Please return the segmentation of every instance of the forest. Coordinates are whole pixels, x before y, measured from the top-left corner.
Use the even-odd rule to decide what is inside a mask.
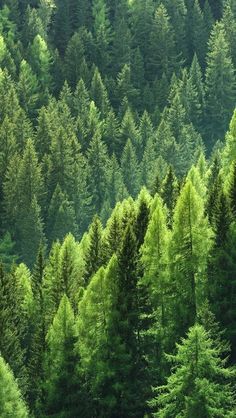
[[[0,0],[0,418],[236,418],[236,48],[236,0]]]

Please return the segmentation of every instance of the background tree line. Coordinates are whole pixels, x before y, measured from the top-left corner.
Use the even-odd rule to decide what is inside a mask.
[[[8,0],[1,2],[0,21],[0,139],[1,143],[0,164],[0,214],[1,246],[5,248],[15,244],[15,253],[31,267],[35,261],[39,242],[44,241],[50,247],[55,238],[61,239],[70,231],[80,240],[96,212],[105,223],[117,202],[131,196],[135,198],[144,185],[152,194],[168,172],[168,166],[172,165],[177,177],[181,179],[204,151],[208,156],[221,145],[234,109],[236,93],[235,88],[236,39],[235,6],[233,0],[208,2],[187,0],[164,1],[140,0],[119,2],[98,0],[91,1],[57,0],[26,1]]]

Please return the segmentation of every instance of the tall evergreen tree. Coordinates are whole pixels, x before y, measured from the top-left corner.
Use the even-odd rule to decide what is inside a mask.
[[[75,325],[74,312],[66,295],[64,295],[61,300],[59,307],[52,324],[46,336],[47,348],[47,352],[45,369],[46,377],[46,392],[45,411],[47,416],[59,415],[62,416],[75,417],[79,412],[79,408],[80,406],[77,400],[78,392],[78,384],[76,380],[75,367],[76,369],[76,356],[73,350],[73,346],[75,342]]]
[[[232,371],[226,368],[225,363],[220,357],[220,354],[215,346],[213,341],[201,325],[196,325],[189,330],[186,339],[182,340],[181,344],[177,345],[177,354],[168,358],[174,363],[172,373],[168,379],[166,385],[158,388],[159,397],[155,398],[151,403],[154,408],[154,417],[174,417],[178,416],[197,417],[201,416],[202,418],[223,416],[230,417],[234,415],[235,411],[235,403],[233,393],[233,387],[227,383]]]
[[[19,389],[16,381],[10,368],[1,355],[0,360],[0,413],[2,418],[6,418],[9,416],[13,416],[16,418],[28,418],[29,414],[26,406],[24,402]]]
[[[204,213],[204,206],[203,201],[189,179],[186,183],[182,189],[175,208],[174,216],[173,233],[171,243],[171,253],[172,264],[171,268],[176,291],[175,310],[175,322],[180,336],[184,334],[188,328],[194,324],[198,307],[201,306],[207,295],[206,290],[206,278],[207,256],[211,246],[211,231]]]
[[[226,131],[234,108],[235,96],[235,74],[229,47],[226,38],[225,30],[221,23],[217,22],[212,31],[209,43],[209,50],[207,58],[206,83],[206,120],[208,129],[206,139],[209,146],[214,144],[217,139],[222,139]]]

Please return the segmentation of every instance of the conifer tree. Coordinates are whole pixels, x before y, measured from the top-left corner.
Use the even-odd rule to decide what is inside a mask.
[[[45,247],[41,243],[37,256],[36,262],[33,269],[32,280],[32,287],[34,299],[33,302],[33,311],[31,319],[31,339],[29,347],[28,365],[29,381],[34,381],[34,385],[30,385],[28,392],[28,401],[30,409],[34,409],[35,414],[41,414],[42,398],[43,386],[42,384],[44,375],[43,364],[43,358],[45,350],[45,339],[46,335],[45,330],[45,313],[43,303],[43,291],[42,287],[45,268]]]
[[[225,2],[223,15],[222,20],[223,25],[224,27],[226,39],[228,43],[230,50],[230,54],[232,58],[235,67],[236,61],[236,51],[235,47],[236,33],[235,12],[233,8],[233,4],[230,0]]]
[[[162,198],[168,209],[169,213],[169,221],[171,222],[172,220],[174,208],[177,200],[178,194],[178,181],[173,170],[172,166],[170,166],[166,175],[166,176],[163,181],[161,193]]]
[[[134,88],[131,78],[131,66],[127,64],[125,64],[118,75],[117,80],[117,93],[119,104],[121,103],[122,105],[122,101],[127,100],[128,104],[128,105],[133,106],[131,105],[136,105],[138,96],[138,90]]]
[[[80,32],[76,32],[71,38],[66,49],[65,56],[65,61],[66,77],[68,82],[71,87],[75,88],[77,84],[82,77],[82,65],[84,58],[84,45],[81,36]]]
[[[170,19],[167,13],[166,9],[162,3],[157,9],[155,13],[155,18],[154,23],[150,37],[150,43],[149,68],[150,79],[153,80],[157,75],[160,79],[164,73],[169,78],[172,72],[178,69],[176,49],[173,28],[170,22]]]
[[[171,21],[174,31],[176,41],[176,45],[178,54],[182,54],[185,59],[187,54],[186,45],[187,41],[186,37],[187,15],[187,8],[185,2],[182,0],[178,0],[174,3],[170,0],[165,0],[161,3],[163,3],[167,10],[168,14],[170,17]]]
[[[25,323],[22,323],[20,304],[22,301],[16,287],[16,279],[14,275],[9,273],[5,273],[2,266],[0,266],[0,292],[1,298],[0,321],[0,330],[1,334],[0,347],[1,354],[9,365],[17,379],[23,395],[25,395],[27,388],[27,372],[25,362],[25,350],[22,345],[22,340],[25,336],[24,332],[25,330]]]
[[[56,47],[62,55],[63,54],[64,54],[66,46],[67,45],[70,38],[71,33],[70,20],[70,7],[69,0],[67,0],[64,2],[61,0],[57,0],[55,6],[56,4],[56,12],[54,20],[54,40]]]
[[[173,418],[179,416],[208,418],[206,417],[230,417],[234,415],[235,411],[235,403],[232,385],[227,384],[229,377],[232,376],[232,371],[226,368],[225,363],[220,357],[220,354],[215,346],[213,341],[201,325],[196,325],[189,330],[186,338],[181,341],[177,346],[177,355],[167,357],[174,363],[172,373],[169,377],[166,385],[157,389],[158,397],[154,398],[150,403],[154,410],[154,417]]]
[[[24,402],[16,381],[10,368],[4,360],[2,356],[0,358],[0,414],[2,418],[6,418],[10,416],[14,416],[16,418],[28,418],[29,414],[26,406]]]
[[[103,263],[103,256],[102,233],[102,225],[100,219],[96,216],[95,216],[89,230],[88,241],[89,241],[87,250],[85,254],[85,271],[84,276],[86,284],[89,280],[96,272]]]
[[[121,154],[127,142],[129,138],[130,139],[132,144],[136,151],[139,157],[141,156],[142,148],[140,133],[137,126],[136,125],[135,121],[134,116],[130,108],[128,108],[125,113],[123,118],[121,122],[120,133],[121,147],[119,151]]]
[[[120,147],[120,137],[119,124],[115,114],[112,110],[110,110],[105,120],[104,126],[103,139],[107,146],[110,155],[114,154],[113,153],[117,156],[119,155]]]
[[[132,30],[134,41],[134,47],[139,47],[143,58],[145,63],[147,58],[148,54],[150,38],[153,25],[153,20],[154,6],[151,0],[147,0],[143,1],[138,0],[133,10],[132,17]]]
[[[124,181],[121,170],[114,153],[111,158],[110,165],[109,163],[107,182],[107,198],[109,202],[111,208],[114,208],[117,202],[123,200],[123,198],[127,197],[128,193],[124,184]]]
[[[71,202],[69,202],[68,198],[65,193],[64,194],[58,184],[53,194],[49,208],[48,217],[48,224],[47,228],[48,232],[48,236],[50,237],[50,242],[57,240],[55,239],[63,240],[66,235],[70,232],[75,236],[77,232],[75,214],[72,207]]]
[[[23,59],[20,66],[20,72],[18,85],[19,99],[21,105],[28,115],[33,116],[36,114],[39,103],[39,89],[37,77],[35,75],[32,71],[28,63]]]
[[[197,309],[206,298],[206,278],[207,256],[211,247],[211,239],[212,233],[204,213],[204,206],[203,201],[189,179],[186,183],[182,189],[175,208],[174,216],[173,231],[170,254],[172,262],[171,268],[176,291],[175,320],[178,330],[179,335],[183,335],[187,328],[195,323]]]
[[[198,61],[198,57],[195,53],[190,69],[189,74],[191,82],[194,88],[196,93],[196,97],[198,105],[198,113],[197,117],[193,115],[192,121],[194,125],[201,133],[202,125],[202,116],[204,115],[205,109],[205,90],[203,81],[203,77],[200,65]],[[199,118],[200,115],[200,120]]]
[[[128,139],[128,140],[123,151],[121,159],[121,164],[122,174],[124,179],[125,185],[128,191],[128,192],[131,196],[135,196],[136,195],[138,191],[139,181],[139,170],[138,163],[134,148],[133,147],[130,139]]]
[[[110,50],[112,35],[111,28],[109,20],[108,11],[106,3],[104,0],[93,0],[93,5],[92,12],[94,20],[94,31],[96,50],[96,56],[94,60],[99,68],[103,71],[107,70],[109,66],[110,58]]]
[[[114,75],[116,74],[126,65],[130,64],[131,58],[131,39],[132,41],[131,32],[127,20],[124,16],[115,19],[114,30],[113,45],[111,54],[114,61],[112,66]],[[120,42],[120,38],[124,40],[124,42]]]
[[[121,416],[143,416],[145,409],[145,396],[150,388],[141,386],[142,378],[146,383],[146,361],[144,356],[143,358],[139,337],[139,315],[138,292],[137,281],[138,283],[137,266],[138,259],[137,242],[132,225],[129,221],[124,232],[124,234],[120,250],[118,254],[117,294],[114,307],[117,312],[113,325],[115,327],[118,339],[124,347],[124,362],[119,371],[120,389],[122,393],[127,393],[120,403],[119,408]],[[135,397],[138,390],[139,398]]]
[[[35,73],[36,74],[41,87],[45,90],[46,89],[50,90],[52,81],[51,77],[52,57],[49,50],[45,40],[42,39],[40,35],[37,35],[34,40],[31,47],[30,56],[30,60],[32,68]]]
[[[107,154],[107,150],[106,146],[101,139],[99,132],[97,132],[92,139],[89,148],[87,152],[87,159],[88,163],[89,179],[88,190],[92,197],[92,204],[94,209],[99,213],[102,207],[103,200],[106,188],[107,182],[107,169],[108,163]]]
[[[144,273],[141,282],[147,286],[149,290],[149,294],[156,312],[156,318],[162,328],[167,325],[167,317],[166,313],[167,307],[167,291],[169,286],[168,267],[169,260],[168,259],[168,249],[170,234],[167,228],[167,215],[166,210],[160,197],[156,195],[153,205],[154,207],[145,237],[143,246],[141,250],[142,255],[141,259]]]
[[[17,166],[11,168],[18,171],[17,176],[12,176],[8,174],[4,185],[5,203],[7,210],[7,216],[12,218],[11,221],[15,228],[18,247],[24,259],[30,266],[34,263],[40,241],[44,239],[43,228],[43,224],[41,218],[39,203],[42,195],[42,179],[40,166],[38,162],[33,142],[29,140],[26,145],[22,160],[17,162]],[[12,164],[16,163],[15,156]]]
[[[144,242],[144,240],[149,222],[150,212],[150,200],[151,198],[148,192],[145,188],[143,188],[140,193],[138,197],[137,206],[138,204],[135,226],[135,233],[137,241],[137,246],[138,250],[140,249]]]
[[[99,111],[101,112],[101,117],[103,118],[108,115],[109,107],[109,102],[107,92],[102,80],[101,76],[97,68],[96,67],[94,74],[91,85],[91,97]]]
[[[226,177],[229,173],[229,169],[234,161],[236,157],[236,111],[234,111],[234,113],[230,123],[229,129],[226,135],[226,143],[222,153],[222,171]]]
[[[73,351],[73,347],[76,339],[75,336],[75,322],[74,313],[70,303],[66,295],[64,295],[61,300],[52,324],[46,336],[47,352],[45,369],[46,377],[46,384],[45,386],[46,392],[45,413],[50,416],[57,414],[62,416],[75,417],[79,412],[80,405],[77,400],[78,392],[78,385],[75,372],[77,358]]]
[[[208,128],[207,135],[207,143],[211,145],[218,139],[222,139],[226,131],[234,108],[235,86],[235,78],[234,69],[230,52],[229,46],[227,42],[224,28],[221,23],[217,22],[212,31],[209,43],[209,50],[207,58],[206,83],[206,119]]]
[[[115,333],[112,322],[116,313],[114,305],[116,298],[117,257],[113,256],[106,270],[102,266],[93,277],[87,288],[79,305],[80,314],[77,321],[78,337],[78,341],[76,345],[76,352],[80,353],[82,371],[89,381],[93,404],[93,409],[99,408],[104,417],[114,416],[118,413],[120,401],[119,396],[122,389],[117,383],[117,380],[122,362],[125,350],[119,338]],[[116,359],[115,364],[113,359]]]

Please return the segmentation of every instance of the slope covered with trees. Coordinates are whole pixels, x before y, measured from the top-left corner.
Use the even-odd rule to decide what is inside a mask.
[[[136,418],[161,417],[216,418],[236,416],[235,383],[236,341],[236,111],[236,8],[234,0],[89,0],[2,0],[0,4],[0,341],[0,416],[76,418]]]

